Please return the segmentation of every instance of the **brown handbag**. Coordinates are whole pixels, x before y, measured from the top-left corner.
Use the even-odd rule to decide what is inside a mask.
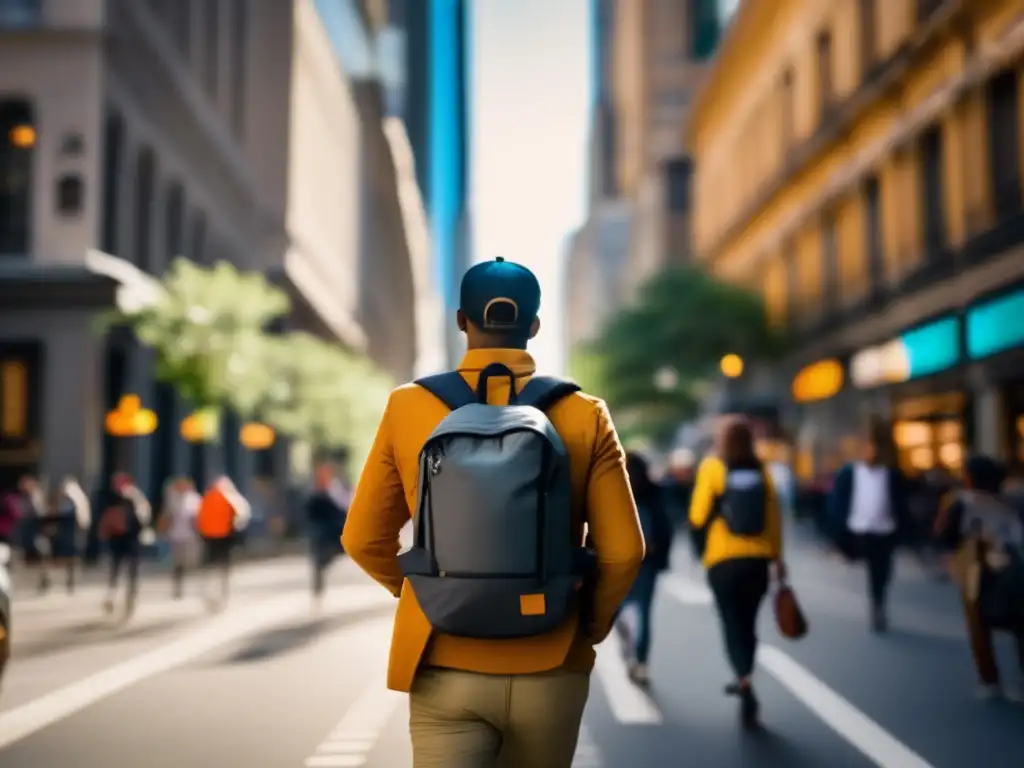
[[[775,593],[774,606],[776,621],[780,634],[790,640],[799,640],[808,633],[808,623],[793,591],[787,584],[781,584]]]

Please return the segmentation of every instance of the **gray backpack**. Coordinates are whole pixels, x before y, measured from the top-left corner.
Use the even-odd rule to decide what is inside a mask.
[[[569,460],[565,446],[544,411],[580,388],[573,382],[534,376],[516,397],[512,370],[494,363],[482,372],[475,393],[458,372],[443,373],[416,381],[452,410],[426,440],[419,457],[418,501],[414,519],[414,545],[399,558],[417,600],[434,629],[455,636],[486,639],[507,639],[534,636],[556,629],[570,614],[593,565],[590,556],[572,540],[572,514]],[[486,404],[487,380],[495,375],[512,379],[512,396],[508,406]]]

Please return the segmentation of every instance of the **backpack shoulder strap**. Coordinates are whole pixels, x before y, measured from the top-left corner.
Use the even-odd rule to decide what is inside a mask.
[[[550,376],[536,376],[531,378],[518,396],[518,404],[532,406],[542,411],[546,411],[561,400],[581,390],[580,386],[573,381]]]
[[[453,411],[470,404],[477,402],[476,394],[458,371],[451,371],[423,377],[413,382],[432,394]]]

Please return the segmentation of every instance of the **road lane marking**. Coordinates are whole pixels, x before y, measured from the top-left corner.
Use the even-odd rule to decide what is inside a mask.
[[[291,594],[248,606],[212,619],[210,623],[168,644],[146,652],[0,714],[0,750],[140,682],[183,665],[219,647],[242,639],[309,610],[308,595]],[[350,613],[394,604],[394,597],[376,585],[338,587],[325,599],[325,608],[337,613]]]
[[[758,651],[758,665],[764,669],[832,729],[881,768],[935,768],[931,764],[900,741],[784,652],[772,646],[762,645]]]
[[[604,691],[605,697],[614,717],[622,724],[635,725],[657,725],[662,723],[662,715],[658,707],[648,694],[639,688],[630,680],[626,663],[621,652],[618,638],[612,636],[598,646],[595,669]]]
[[[388,689],[383,675],[374,674],[370,682],[351,705],[323,743],[316,748],[315,753],[304,761],[305,768],[358,768],[366,764],[381,735],[407,695]],[[390,622],[372,622],[360,626],[360,638],[373,641],[367,650],[371,656],[360,665],[378,669],[386,664],[385,652],[387,645],[378,641],[378,636],[387,636],[391,626]]]

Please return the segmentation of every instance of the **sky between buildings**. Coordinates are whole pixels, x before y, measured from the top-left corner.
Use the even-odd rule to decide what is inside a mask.
[[[561,373],[565,365],[563,345],[564,293],[562,277],[567,235],[582,223],[586,205],[588,110],[590,102],[590,0],[473,0],[470,6],[471,179],[470,188],[474,233],[473,253],[478,261],[500,255],[527,265],[537,273],[543,289],[541,333],[531,347],[540,369],[549,373]]]

